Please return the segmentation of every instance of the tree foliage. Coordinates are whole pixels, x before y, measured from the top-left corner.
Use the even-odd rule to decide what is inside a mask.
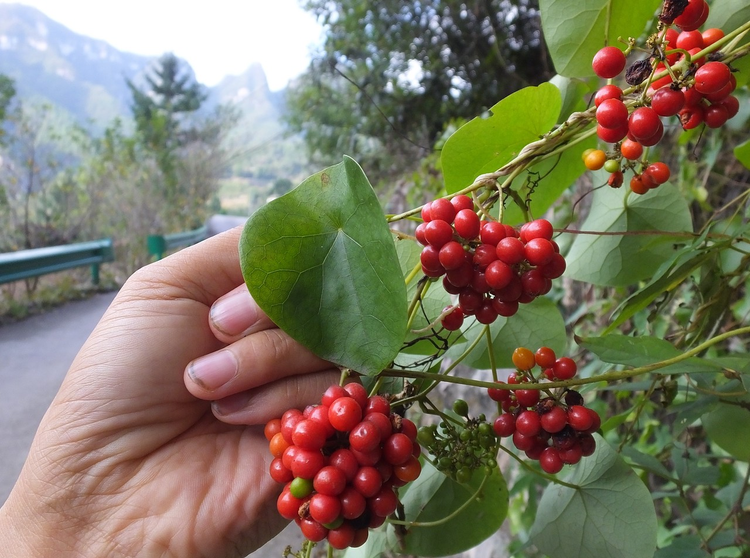
[[[523,86],[543,82],[551,76],[551,68],[541,34],[536,0],[477,0],[469,2],[456,0],[410,1],[310,0],[305,5],[327,29],[323,52],[317,56],[297,88],[289,93],[291,127],[304,132],[310,150],[329,164],[343,152],[363,159],[372,174],[393,164],[397,169],[414,168],[415,161],[429,152],[449,121],[475,116],[490,107],[499,99]]]

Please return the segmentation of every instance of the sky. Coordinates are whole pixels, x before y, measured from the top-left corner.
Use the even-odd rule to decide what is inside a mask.
[[[224,76],[241,74],[254,62],[262,63],[271,90],[283,89],[290,80],[303,72],[309,63],[311,50],[321,42],[322,29],[311,15],[298,6],[298,0],[16,0],[0,0],[0,3],[19,3],[35,7],[51,18],[79,34],[105,41],[120,51],[156,57],[166,52],[172,52],[189,63],[194,70],[198,81],[208,86],[215,86]]]

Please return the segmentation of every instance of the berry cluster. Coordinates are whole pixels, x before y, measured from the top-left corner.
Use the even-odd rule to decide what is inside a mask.
[[[727,64],[720,61],[695,57],[699,52],[723,38],[724,34],[720,29],[707,29],[701,33],[698,29],[707,20],[709,8],[704,0],[689,0],[685,2],[665,2],[659,33],[648,41],[653,53],[648,59],[636,61],[627,71],[625,79],[629,85],[637,86],[631,99],[626,98],[621,87],[611,83],[600,88],[594,97],[598,137],[605,142],[615,144],[610,154],[600,150],[587,150],[583,155],[585,165],[591,170],[603,168],[610,173],[609,186],[618,187],[623,183],[622,167],[632,169],[634,174],[629,185],[635,193],[643,194],[667,181],[670,175],[669,168],[663,163],[652,163],[642,160],[638,170],[635,161],[642,157],[645,147],[655,146],[665,133],[662,118],[677,117],[683,129],[688,130],[704,124],[710,128],[721,127],[739,112],[739,100],[732,94],[736,86],[736,80]],[[609,46],[598,51],[592,62],[592,68],[599,77],[609,79],[619,76],[626,67],[626,54],[617,47]],[[670,72],[656,80],[652,77],[665,71]],[[671,24],[676,25],[681,31],[672,28]]]
[[[464,399],[457,399],[453,405],[453,411],[462,418],[462,421],[443,420],[439,424],[419,427],[418,440],[434,457],[434,464],[437,469],[460,483],[467,483],[472,477],[473,471],[483,468],[487,474],[491,474],[493,469],[497,467],[497,459],[498,443],[491,424],[487,422],[484,414],[476,418],[470,418],[468,404]]]
[[[413,422],[390,412],[390,404],[384,396],[369,396],[360,384],[352,383],[343,387],[336,385],[329,387],[323,395],[319,405],[309,406],[302,412],[296,409],[289,410],[280,418],[269,421],[264,430],[273,459],[270,466],[270,475],[275,481],[286,484],[277,501],[277,509],[284,518],[295,521],[306,538],[314,543],[326,538],[331,546],[338,549],[361,546],[368,538],[368,529],[380,526],[398,507],[399,501],[396,489],[417,478],[422,470],[418,457],[422,449],[416,441],[417,429]]]
[[[512,437],[513,444],[530,459],[539,460],[541,468],[547,473],[554,474],[560,471],[565,464],[575,464],[584,456],[590,456],[595,451],[595,440],[591,434],[600,428],[601,419],[595,411],[584,406],[583,397],[576,391],[564,389],[556,394],[548,390],[524,389],[520,384],[539,381],[545,378],[551,381],[572,379],[578,370],[575,361],[568,357],[557,358],[553,350],[544,346],[533,353],[528,348],[519,347],[513,353],[513,361],[518,371],[507,379],[507,384],[518,384],[519,388],[505,389],[488,389],[488,395],[494,400],[500,402],[503,412],[495,420],[493,426],[495,434],[500,437]],[[542,370],[536,377],[533,372],[536,366]]]
[[[441,198],[425,204],[421,214],[423,221],[416,229],[416,238],[424,247],[421,254],[422,272],[429,277],[443,277],[443,286],[448,293],[459,296],[457,306],[447,308],[441,320],[443,327],[452,331],[460,328],[466,315],[473,315],[480,323],[490,324],[500,316],[509,317],[516,313],[520,303],[527,303],[551,290],[551,280],[560,277],[564,272],[566,265],[557,245],[552,239],[553,229],[548,221],[540,219],[526,223],[519,230],[495,221],[480,220],[471,198],[463,194],[449,199]]]

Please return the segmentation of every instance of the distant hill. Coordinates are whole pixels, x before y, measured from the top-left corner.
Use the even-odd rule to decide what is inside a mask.
[[[137,78],[151,64],[152,58],[119,51],[103,41],[93,39],[77,34],[46,16],[35,8],[17,4],[0,4],[0,72],[14,78],[19,98],[28,98],[48,102],[67,111],[76,121],[83,123],[90,120],[102,125],[119,116],[128,116],[130,96],[125,80]]]
[[[71,120],[100,132],[117,117],[129,123],[131,95],[126,83],[127,78],[138,84],[157,57],[148,57],[119,51],[107,43],[78,34],[51,19],[37,9],[19,4],[0,4],[0,72],[14,79],[18,98],[49,103]],[[242,192],[242,201],[255,196],[262,200],[275,180],[285,178],[295,181],[308,172],[301,139],[287,138],[281,120],[284,109],[284,92],[270,92],[262,66],[254,63],[242,75],[225,77],[217,86],[208,89],[207,110],[218,104],[233,103],[241,110],[241,120],[233,135],[237,155],[233,162],[234,185]],[[247,194],[247,188],[260,189],[254,194]],[[192,68],[183,60],[185,66],[192,74]]]

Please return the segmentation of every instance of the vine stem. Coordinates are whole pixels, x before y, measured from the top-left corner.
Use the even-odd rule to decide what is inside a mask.
[[[536,469],[524,460],[519,457],[513,452],[500,444],[499,448],[505,452],[519,463],[525,468],[531,472],[540,476],[553,483],[576,490],[580,490],[580,486],[560,480],[556,477],[543,472]]]
[[[742,509],[742,504],[745,494],[748,489],[748,483],[750,480],[750,467],[748,467],[744,477],[743,484],[735,504],[731,507],[727,514],[723,517],[706,538],[702,546],[703,546],[705,550],[709,551],[708,544],[720,531],[729,519],[739,511]]]
[[[439,526],[444,524],[456,517],[466,509],[481,493],[490,475],[485,475],[477,490],[460,506],[449,515],[441,519],[429,522],[411,522],[394,519],[389,519],[388,522],[396,525],[400,525],[410,527],[430,527]]]
[[[680,355],[644,366],[618,371],[614,371],[587,378],[539,383],[524,383],[524,389],[547,389],[559,387],[571,387],[602,382],[613,382],[633,378],[684,361],[697,355],[714,345],[729,338],[746,334],[750,334],[750,326],[741,328],[722,333],[700,344]],[[482,381],[465,378],[448,376],[449,369],[445,373],[439,374],[417,371],[411,371],[396,369],[385,369],[379,374],[388,377],[404,377],[429,379],[435,382],[446,382],[482,388],[509,389],[517,389],[517,385]],[[467,355],[478,343],[483,336],[479,334],[472,344],[462,356]],[[460,360],[451,366],[455,367]]]

